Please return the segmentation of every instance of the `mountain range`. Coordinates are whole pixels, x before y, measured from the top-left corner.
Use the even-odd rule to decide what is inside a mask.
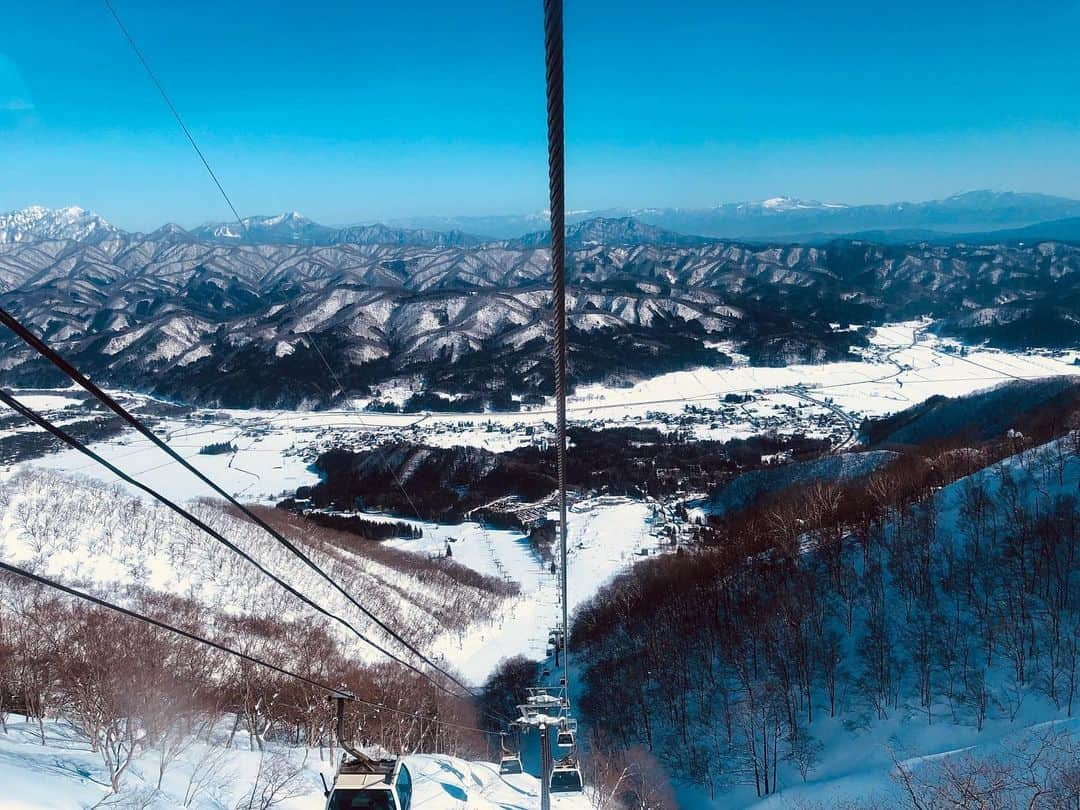
[[[50,218],[7,216],[0,225],[11,238],[0,244],[0,302],[101,382],[201,404],[315,407],[370,392],[377,384],[402,377],[421,382],[425,390],[469,395],[475,406],[512,407],[511,395],[532,396],[550,390],[548,251],[543,237],[472,244],[261,244],[163,229],[147,235],[122,233],[88,212],[67,209]],[[1056,242],[990,245],[890,245],[838,239],[826,245],[758,245],[684,236],[626,218],[573,224],[568,259],[571,380],[618,384],[663,371],[728,362],[716,346],[745,354],[757,364],[842,360],[867,338],[846,326],[931,315],[942,332],[1003,345],[1073,346],[1080,338],[1080,246]],[[11,385],[48,385],[63,382],[14,338],[0,335],[0,379]]]
[[[599,217],[613,219],[626,217],[670,231],[714,238],[760,241],[820,241],[823,237],[854,234],[864,231],[923,231],[931,233],[971,233],[1016,228],[1052,220],[1080,217],[1080,201],[1049,195],[979,190],[958,194],[941,200],[863,205],[850,205],[777,197],[755,202],[727,203],[705,208],[622,208],[568,212],[567,221],[570,225]],[[395,220],[391,224],[403,227],[420,227],[440,230],[453,229],[507,239],[546,227],[546,213],[524,216],[454,217],[442,218],[424,217]]]
[[[985,242],[1030,238],[1069,240],[1080,237],[1080,201],[1046,195],[1009,192],[973,191],[929,202],[876,205],[846,205],[777,197],[758,202],[730,203],[702,209],[674,208],[612,209],[568,213],[568,245],[579,248],[593,244],[663,244],[683,246],[718,239],[758,242],[824,243],[838,236],[891,243],[976,241]],[[189,230],[170,223],[148,234],[126,232],[96,214],[77,207],[54,209],[35,206],[0,216],[0,243],[64,238],[95,244],[120,237],[225,244],[286,244],[316,246],[345,244],[429,247],[470,247],[493,243],[528,247],[547,243],[547,212],[531,215],[404,219],[390,222],[327,227],[295,212],[205,224]]]

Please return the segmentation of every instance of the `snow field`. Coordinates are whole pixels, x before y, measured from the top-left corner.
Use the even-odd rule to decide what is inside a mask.
[[[188,807],[194,810],[220,810],[224,807],[246,807],[246,799],[266,786],[271,771],[291,777],[276,808],[283,810],[323,810],[325,803],[320,775],[331,784],[335,768],[327,750],[267,747],[266,753],[250,750],[238,739],[232,748],[225,748],[226,729],[215,730],[211,744],[202,739],[191,742],[165,772],[160,791],[156,789],[160,752],[145,749],[130,767],[120,794],[112,799],[100,757],[62,723],[46,723],[46,742],[42,745],[36,725],[17,715],[11,715],[7,734],[0,733],[0,806],[6,810],[81,810],[97,804],[160,810]],[[531,774],[499,776],[497,765],[485,762],[469,762],[446,755],[410,755],[404,760],[414,780],[413,807],[425,810],[538,810],[540,785]],[[587,810],[592,805],[582,796],[556,798],[552,806],[558,810]]]

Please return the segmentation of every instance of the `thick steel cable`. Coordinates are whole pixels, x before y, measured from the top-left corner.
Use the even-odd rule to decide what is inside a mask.
[[[433,662],[382,620],[366,608],[299,548],[233,496],[191,464],[116,401],[7,311],[0,306],[0,321],[72,380],[91,394],[123,420],[237,509],[286,548],[342,595],[365,616],[417,658],[444,676],[471,696],[475,696],[473,689]]]
[[[121,606],[19,567],[0,561],[0,569],[38,584],[55,589],[69,595],[205,645],[325,691],[333,695],[339,694],[341,690],[232,648],[228,646],[130,609]],[[350,701],[376,709],[407,716],[429,723],[495,736],[500,733],[420,715],[353,696]]]
[[[557,465],[559,496],[563,653],[563,679],[569,692],[567,569],[567,516],[566,355],[565,226],[564,113],[563,72],[563,13],[562,0],[544,0],[549,193],[554,335],[554,375],[556,399]]]
[[[446,693],[460,700],[461,697],[409,662],[404,660],[369,638],[347,620],[323,607],[270,571],[250,555],[185,508],[120,469],[90,449],[86,445],[27,406],[7,391],[0,389],[0,401],[36,425],[71,447],[85,455],[120,479],[146,493],[175,513],[235,553],[289,593],[317,612],[339,623],[378,652],[415,673]]]

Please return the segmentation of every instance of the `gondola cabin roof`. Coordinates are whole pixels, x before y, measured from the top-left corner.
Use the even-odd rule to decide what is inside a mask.
[[[397,759],[353,759],[344,759],[340,766],[339,773],[344,774],[392,774],[398,763]]]
[[[334,789],[357,789],[379,787],[387,787],[391,785],[398,766],[398,760],[367,760],[349,759],[342,762],[334,779]]]

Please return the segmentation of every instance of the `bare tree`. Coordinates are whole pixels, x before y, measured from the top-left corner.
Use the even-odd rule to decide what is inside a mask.
[[[228,767],[228,754],[227,749],[206,745],[199,756],[192,764],[192,769],[187,782],[182,804],[185,808],[190,807],[199,800],[205,797],[211,797],[218,793],[231,779],[231,773]]]
[[[251,793],[246,799],[241,799],[235,806],[235,810],[269,810],[281,803],[303,795],[310,789],[303,764],[296,764],[286,753],[263,750],[260,755],[259,764],[256,780]]]

